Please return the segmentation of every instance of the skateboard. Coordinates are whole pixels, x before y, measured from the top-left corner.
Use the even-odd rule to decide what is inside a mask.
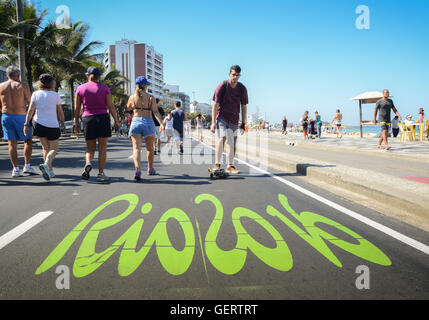
[[[229,177],[229,173],[224,169],[214,170],[210,168],[209,167],[208,171],[210,174],[210,178],[213,179],[217,178],[221,179],[225,179]]]

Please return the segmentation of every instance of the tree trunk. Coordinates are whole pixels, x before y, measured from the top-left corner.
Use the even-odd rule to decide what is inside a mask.
[[[69,82],[70,93],[71,99],[72,115],[72,119],[74,119],[75,115],[75,107],[74,90],[74,79],[71,79]]]
[[[30,91],[31,95],[34,91],[33,84],[33,75],[32,68],[31,64],[27,64],[26,66],[27,74],[27,78],[28,84]]]

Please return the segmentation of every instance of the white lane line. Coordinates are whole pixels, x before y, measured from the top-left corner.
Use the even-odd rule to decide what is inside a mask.
[[[235,158],[235,160],[246,165],[251,168],[271,177],[288,186],[310,197],[347,215],[360,221],[361,222],[378,230],[426,254],[429,255],[429,246],[400,233],[353,211],[331,201],[297,185],[265,170],[259,168],[240,159]],[[214,150],[216,149],[202,142],[198,141],[199,142]]]
[[[2,249],[18,238],[31,229],[54,213],[53,211],[47,211],[45,212],[41,212],[37,214],[20,225],[12,230],[1,237],[0,238],[0,250]]]

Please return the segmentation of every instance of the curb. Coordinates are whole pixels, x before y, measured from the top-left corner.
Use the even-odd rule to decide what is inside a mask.
[[[262,162],[257,148],[247,146],[247,152],[242,151],[246,149],[246,144],[240,142],[240,138],[238,141],[238,156],[243,159],[259,162],[264,165],[280,171],[285,171],[289,173],[295,173],[311,179],[316,179],[320,182],[329,184],[363,196],[391,207],[399,208],[404,211],[410,216],[420,219],[428,219],[429,197],[429,186],[424,184],[412,181],[405,181],[399,178],[375,172],[339,165],[333,165],[311,158],[306,158],[299,156],[293,155],[292,151],[294,147],[290,146],[291,153],[284,153],[276,151],[269,151],[266,164]],[[204,134],[205,142],[214,145],[213,140],[214,136],[210,137]]]

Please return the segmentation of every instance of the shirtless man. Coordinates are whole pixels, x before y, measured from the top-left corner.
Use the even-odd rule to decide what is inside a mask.
[[[30,124],[28,135],[24,135],[24,126],[26,119],[26,106],[30,104],[31,95],[28,86],[20,82],[20,70],[13,66],[9,66],[6,71],[8,80],[0,84],[0,107],[3,114],[1,122],[4,134],[4,140],[8,141],[10,159],[13,167],[12,176],[14,178],[21,177],[21,172],[18,163],[18,141],[24,141],[24,158],[25,162],[24,173],[32,175],[38,175],[37,171],[30,165],[32,150],[32,129]]]

